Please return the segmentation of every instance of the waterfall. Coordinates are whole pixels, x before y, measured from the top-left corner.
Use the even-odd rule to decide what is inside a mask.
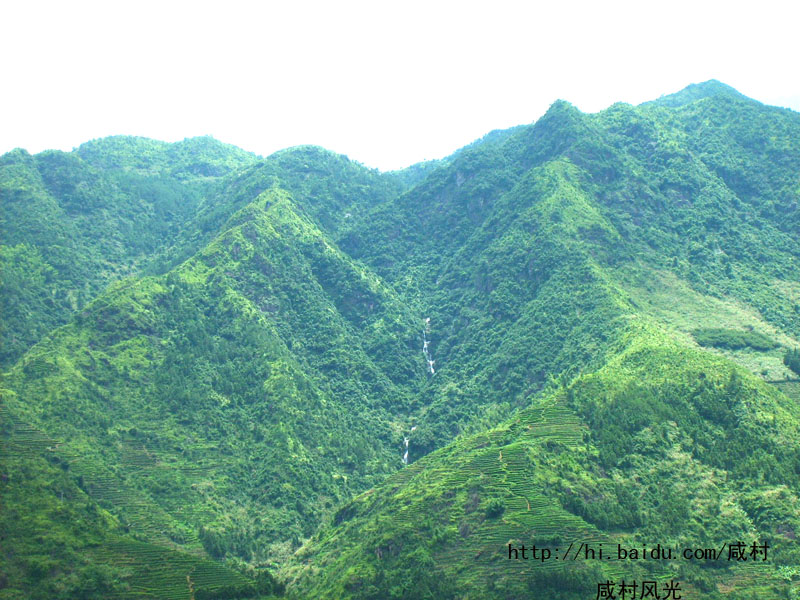
[[[423,330],[423,352],[431,374],[434,375],[435,371],[434,366],[435,360],[432,359],[431,353],[429,349],[430,340],[427,339],[427,334],[430,330],[430,317],[425,319],[425,327]]]
[[[405,452],[403,456],[403,461],[404,465],[408,465],[408,456],[409,450],[410,436],[417,428],[416,424],[410,428],[409,438],[404,436],[404,442]]]
[[[434,367],[435,361],[432,357],[430,349],[430,341],[427,337],[427,335],[430,331],[430,317],[424,319],[423,338],[423,346],[422,351],[431,374],[431,375],[435,375],[435,371]],[[402,459],[404,465],[408,465],[409,448],[410,440],[410,436],[417,428],[416,424],[410,428],[409,437],[404,436],[404,446],[405,450]]]

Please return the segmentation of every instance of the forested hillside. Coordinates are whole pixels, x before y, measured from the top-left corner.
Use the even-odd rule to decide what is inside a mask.
[[[172,145],[139,138],[110,138],[85,144],[72,153],[15,151],[0,158],[3,339],[0,598],[217,598],[285,596],[296,598],[588,598],[604,580],[680,580],[688,598],[783,598],[800,593],[800,557],[793,543],[799,528],[800,416],[793,363],[800,331],[800,114],[759,104],[714,80],[640,106],[618,104],[592,115],[558,100],[538,122],[490,134],[442,160],[384,174],[317,147],[292,148],[262,159],[204,137]],[[717,548],[738,542],[769,545],[768,560],[510,561],[508,544],[562,549],[578,544]]]
[[[112,282],[139,273],[153,256],[172,243],[183,223],[194,215],[202,199],[210,194],[222,177],[256,160],[256,156],[209,138],[196,138],[173,144],[123,136],[89,142],[70,153],[50,151],[33,156],[19,149],[0,157],[0,266],[3,274],[0,292],[3,346],[0,350],[0,363],[6,368],[43,335],[66,321]]]
[[[437,351],[443,379],[452,375],[462,388],[472,383],[477,412],[506,402],[533,405],[486,432],[462,438],[344,506],[298,556],[291,575],[295,597],[517,597],[531,593],[564,598],[590,597],[599,581],[681,579],[687,590],[708,597],[783,597],[796,577],[797,478],[800,468],[797,432],[799,405],[764,382],[792,376],[781,359],[797,342],[800,324],[797,161],[800,156],[800,117],[790,111],[765,107],[714,81],[640,107],[616,105],[597,115],[584,115],[566,103],[556,103],[540,121],[493,146],[466,152],[366,223],[344,246],[410,295],[427,298],[434,321],[445,324]],[[633,565],[584,561],[574,565],[507,560],[506,544],[556,548],[584,542],[683,546],[700,543],[716,548],[731,538],[768,541],[774,552],[768,567],[678,560]],[[470,404],[470,394],[448,395],[432,406],[452,413]],[[366,242],[378,229],[393,243],[389,252]],[[529,298],[550,289],[542,305]],[[545,326],[528,329],[538,319]]]

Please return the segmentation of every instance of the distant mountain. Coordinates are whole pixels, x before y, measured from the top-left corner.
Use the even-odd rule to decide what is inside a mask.
[[[196,138],[173,144],[122,136],[88,142],[72,153],[49,151],[33,156],[19,149],[0,157],[0,266],[4,275],[0,289],[3,346],[0,352],[0,365],[7,367],[49,330],[64,323],[113,281],[138,273],[163,246],[170,246],[185,220],[192,216],[201,200],[212,191],[221,177],[257,160],[254,155],[208,138]]]
[[[713,80],[637,107],[620,103],[591,116],[560,100],[535,124],[494,132],[442,160],[384,174],[317,147],[294,147],[261,160],[205,137],[172,145],[136,137],[96,140],[71,153],[10,153],[0,160],[4,240],[4,311],[11,315],[0,414],[4,453],[0,466],[1,598],[222,598],[284,595],[295,598],[507,598],[533,594],[568,599],[589,597],[603,581],[678,580],[687,593],[712,598],[784,597],[797,591],[800,398],[782,357],[800,344],[800,215],[796,175],[800,170],[800,115],[755,102]],[[508,547],[633,547],[716,548],[767,542],[768,561],[510,561]]]
[[[674,108],[684,106],[691,103],[708,98],[714,98],[718,100],[721,98],[726,98],[756,102],[743,95],[733,88],[719,81],[713,79],[702,83],[691,84],[682,90],[676,93],[663,96],[651,103]]]
[[[98,139],[82,144],[76,151],[77,155],[92,166],[105,171],[119,171],[144,175],[157,175],[168,176],[183,181],[201,178],[216,178],[224,176],[255,161],[255,155],[228,144],[222,143],[209,136],[190,138],[174,143],[168,143],[141,137],[125,136],[114,136]]]

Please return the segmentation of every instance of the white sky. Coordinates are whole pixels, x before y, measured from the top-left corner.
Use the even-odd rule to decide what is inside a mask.
[[[21,146],[34,153],[49,148],[69,150],[87,140],[113,134],[140,135],[170,141],[207,134],[262,155],[297,144],[318,144],[370,166],[387,170],[446,155],[494,129],[535,121],[555,99],[564,99],[591,113],[618,101],[639,103],[713,77],[764,103],[800,109],[799,2],[710,2],[694,1],[490,2],[311,2],[283,0],[279,2],[64,1],[54,2],[0,0],[0,153]]]

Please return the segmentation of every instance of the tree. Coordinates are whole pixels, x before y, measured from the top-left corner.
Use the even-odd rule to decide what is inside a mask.
[[[787,350],[783,361],[786,366],[792,371],[800,377],[800,349],[795,348]]]

